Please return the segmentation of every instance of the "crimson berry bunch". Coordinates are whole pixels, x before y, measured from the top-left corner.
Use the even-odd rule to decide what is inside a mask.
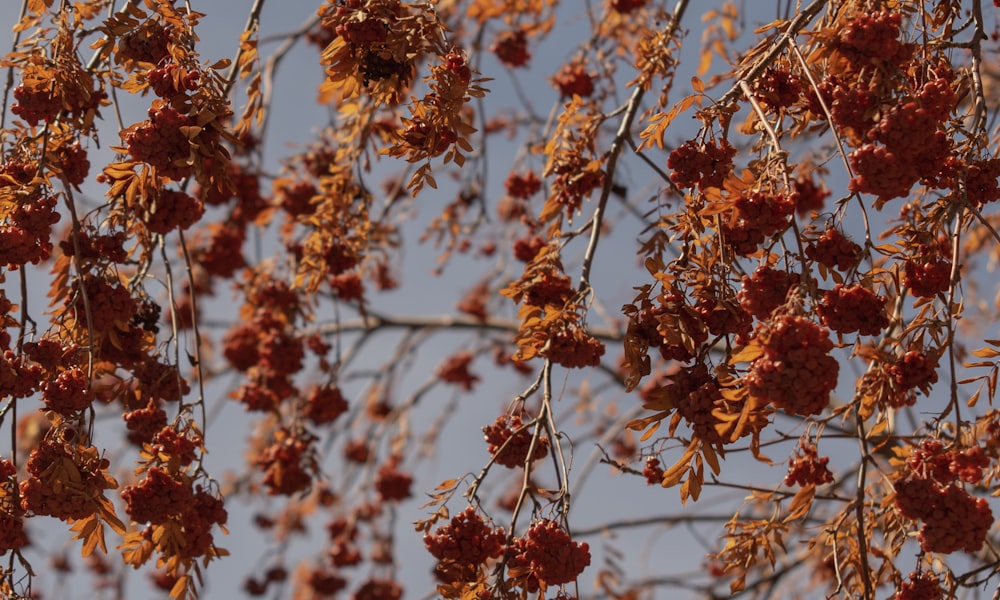
[[[757,80],[756,99],[763,105],[773,110],[778,110],[789,107],[797,103],[802,94],[802,87],[799,77],[794,73],[786,69],[778,68],[770,68]]]
[[[601,341],[585,332],[582,328],[572,325],[565,325],[550,332],[545,348],[542,354],[554,362],[566,368],[581,368],[598,366],[605,351],[605,345]]]
[[[119,38],[116,49],[115,61],[128,67],[132,63],[146,63],[156,66],[169,55],[169,46],[172,41],[173,30],[168,24],[167,26],[156,20],[147,20],[138,27]]]
[[[731,335],[736,336],[735,340],[738,345],[745,345],[749,339],[749,334],[752,329],[752,315],[746,311],[736,298],[721,299],[710,297],[701,297],[694,308],[699,315],[711,334],[717,336],[726,336]]]
[[[759,319],[766,319],[773,311],[786,302],[786,298],[790,289],[800,281],[799,276],[784,270],[774,268],[768,265],[760,265],[751,276],[743,275],[742,280],[742,290],[736,295],[740,305],[747,313]]]
[[[520,29],[501,32],[491,48],[491,50],[501,62],[509,67],[522,67],[526,65],[530,59],[531,55],[528,49],[525,31]]]
[[[739,196],[734,203],[732,211],[722,225],[723,240],[739,255],[752,255],[759,245],[772,236],[785,230],[789,225],[788,217],[795,211],[795,198],[791,195],[756,190]]]
[[[937,369],[938,362],[936,358],[917,350],[911,350],[906,352],[894,362],[886,366],[886,372],[891,377],[894,384],[901,390],[910,390],[918,388],[925,393],[929,392],[930,386],[937,382],[938,378]]]
[[[445,69],[455,74],[461,82],[466,84],[470,82],[472,73],[470,67],[468,66],[466,57],[459,51],[448,52],[445,58]]]
[[[86,518],[98,510],[97,499],[103,497],[104,490],[116,488],[116,483],[106,473],[110,464],[108,460],[100,457],[96,448],[63,442],[50,438],[41,441],[31,452],[26,467],[28,477],[20,482],[19,489],[22,509],[35,515],[47,515],[63,520],[74,520]],[[66,485],[66,481],[72,481],[74,485]]]
[[[819,457],[815,444],[803,442],[798,445],[795,458],[790,462],[788,472],[784,480],[786,486],[800,485],[799,486],[821,485],[833,482],[834,478],[828,467],[829,457],[825,456]]]
[[[648,485],[660,485],[662,481],[665,472],[658,458],[654,456],[648,456],[645,462],[642,474]]]
[[[45,382],[42,386],[42,398],[47,408],[65,416],[69,416],[90,407],[94,399],[94,395],[90,388],[90,379],[85,370],[79,367],[72,367],[61,372],[52,380]]]
[[[128,438],[131,443],[140,446],[147,443],[152,443],[153,439],[161,430],[167,426],[167,414],[153,399],[144,407],[125,412],[123,416],[128,432]]]
[[[204,207],[201,201],[191,195],[179,190],[161,190],[156,193],[147,195],[141,201],[144,211],[143,219],[148,230],[153,233],[164,235],[176,229],[185,230],[200,220],[204,212]]]
[[[573,541],[567,531],[555,521],[543,519],[533,523],[523,535],[515,540],[508,548],[508,569],[528,568],[528,574],[519,579],[519,585],[529,593],[537,592],[541,587],[556,586],[574,582],[577,578],[590,563],[591,558],[588,544]]]
[[[918,536],[922,551],[929,552],[950,553],[960,550],[975,552],[980,550],[993,523],[993,517],[988,501],[983,498],[974,498],[956,484],[942,486],[929,479],[913,477],[896,482],[895,506],[905,518],[924,521]]]
[[[809,259],[817,262],[829,269],[835,269],[845,272],[855,267],[861,259],[862,253],[861,247],[849,239],[845,234],[835,227],[829,227],[819,237],[809,243],[804,250]]]
[[[158,175],[179,181],[194,172],[191,161],[192,149],[189,135],[181,129],[195,125],[190,117],[179,112],[158,99],[148,111],[149,119],[133,125],[124,131],[122,136],[133,159],[137,161],[146,162],[156,169]]]
[[[904,263],[903,285],[913,295],[922,298],[932,298],[941,293],[945,293],[950,287],[952,262],[949,258],[929,252],[924,252],[922,256],[907,259]]]
[[[857,332],[862,335],[878,335],[889,323],[885,308],[887,298],[876,294],[870,289],[859,284],[850,285],[836,284],[834,288],[825,292],[817,310],[824,325],[841,334]]]
[[[592,167],[584,156],[577,154],[571,154],[556,158],[549,172],[556,175],[551,187],[554,201],[565,208],[566,215],[570,217],[581,208],[583,200],[589,196],[594,190],[604,185],[605,175],[602,169]]]
[[[425,547],[439,562],[435,572],[443,581],[460,581],[449,576],[467,573],[492,559],[498,558],[503,555],[506,538],[503,528],[490,528],[472,506],[453,517],[448,524],[438,527],[433,534],[426,534],[423,539]]]
[[[62,145],[57,148],[56,153],[57,158],[56,165],[61,175],[67,183],[77,187],[84,182],[90,170],[90,165],[86,149],[81,146],[78,141],[73,141]]]
[[[696,185],[702,190],[709,188],[721,188],[724,180],[732,171],[736,149],[725,139],[719,141],[713,140],[703,143],[692,141],[685,142],[670,153],[666,166],[673,171],[670,176],[671,181],[681,188],[691,188]]]
[[[303,217],[313,214],[317,207],[311,200],[319,194],[316,187],[312,182],[298,180],[290,181],[281,180],[274,183],[274,197],[277,204],[293,218]]]
[[[478,375],[473,374],[469,369],[470,366],[475,357],[473,353],[468,351],[462,351],[448,357],[436,370],[436,375],[441,381],[458,385],[465,391],[471,391],[476,382],[480,379]]]
[[[622,14],[628,14],[646,5],[649,0],[609,0],[609,5],[613,11]]]
[[[188,70],[174,62],[170,62],[149,70],[146,75],[147,81],[156,95],[169,101],[186,94],[186,92],[198,90],[200,75],[198,71]]]
[[[590,97],[594,92],[594,75],[586,69],[585,65],[574,62],[563,66],[558,73],[554,76],[552,80],[562,97],[570,98],[575,95],[584,98]]]
[[[901,583],[894,597],[894,600],[942,600],[944,592],[941,588],[938,578],[933,572],[923,571],[922,572],[914,571],[909,574],[907,580]]]
[[[558,308],[562,308],[567,302],[575,296],[576,292],[569,277],[554,268],[540,268],[524,290],[523,296],[519,300],[525,304],[542,308],[549,306]]]
[[[29,263],[36,264],[50,257],[53,246],[51,239],[51,226],[60,220],[60,216],[56,209],[56,197],[42,195],[35,191],[10,214],[8,225],[0,225],[0,264],[6,264],[8,269],[16,269]]]
[[[534,171],[529,170],[522,174],[511,172],[505,181],[505,187],[507,194],[514,198],[527,200],[541,189],[541,182]]]
[[[0,557],[10,550],[18,550],[28,544],[28,539],[24,527],[21,507],[11,501],[15,497],[15,492],[17,468],[13,463],[5,459],[0,459]]]
[[[754,338],[763,351],[763,355],[752,362],[744,381],[752,396],[770,402],[776,407],[794,415],[809,416],[821,413],[829,403],[830,394],[836,386],[839,373],[839,362],[828,353],[834,348],[829,338],[829,332],[807,318],[794,315],[781,315],[768,322],[762,323],[755,332]]]
[[[307,395],[303,415],[318,426],[333,422],[348,410],[349,406],[339,387],[332,384],[314,386]]]
[[[509,468],[523,467],[527,459],[533,436],[532,428],[523,426],[521,416],[504,414],[499,416],[492,424],[483,427],[484,436],[488,445],[488,451],[494,458],[495,462]],[[543,434],[538,437],[535,443],[531,459],[533,463],[547,456],[550,442],[547,436]]]
[[[103,276],[88,273],[73,282],[75,300],[71,309],[74,315],[77,326],[83,328],[91,328],[98,333],[106,333],[118,324],[129,324],[136,311],[136,304],[129,290],[120,283]],[[81,278],[83,291],[87,295],[86,305],[80,296]]]
[[[166,470],[153,466],[146,471],[145,476],[138,484],[126,486],[120,494],[125,503],[125,509],[130,518],[137,523],[162,524],[183,514],[190,509],[193,498],[193,492],[189,484],[178,479]]]
[[[867,133],[868,142],[850,153],[849,161],[855,174],[848,187],[851,191],[877,195],[880,203],[893,198],[907,196],[913,184],[922,179],[930,180],[943,169],[952,146],[947,135],[940,127],[956,104],[957,99],[948,82],[940,79],[927,82],[911,97],[901,99],[883,114],[880,120]]]
[[[390,580],[376,579],[372,578],[365,581],[353,594],[352,600],[398,600],[402,599],[403,589],[397,582]]]
[[[898,66],[909,60],[910,52],[907,46],[899,40],[902,21],[902,13],[895,11],[884,10],[875,12],[861,13],[848,21],[837,33],[836,44],[837,49],[860,66],[868,65],[873,61],[881,61]]]
[[[295,431],[284,428],[276,432],[272,444],[263,450],[255,463],[265,471],[264,483],[270,495],[291,495],[306,490],[312,484],[313,474],[318,470],[313,447],[316,437],[302,430]]]
[[[821,185],[817,184],[808,174],[801,174],[793,183],[793,188],[792,197],[795,203],[796,211],[800,216],[806,216],[812,211],[821,211],[824,206],[826,198],[831,194],[830,190]]]
[[[381,499],[385,501],[399,501],[404,500],[412,495],[410,489],[413,482],[413,476],[399,469],[402,457],[398,455],[393,455],[379,468],[374,485]]]
[[[239,223],[231,221],[227,221],[223,223],[209,223],[207,228],[208,238],[203,246],[193,250],[192,257],[208,274],[223,278],[231,278],[236,271],[246,266],[246,261],[242,253],[242,247],[246,237],[245,227]]]

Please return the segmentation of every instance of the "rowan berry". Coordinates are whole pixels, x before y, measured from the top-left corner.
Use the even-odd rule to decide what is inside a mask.
[[[877,295],[871,290],[858,284],[847,286],[836,284],[834,288],[825,292],[822,300],[817,307],[817,312],[825,325],[842,334],[857,332],[861,335],[877,335],[890,324],[885,309],[886,297]]]
[[[494,458],[495,462],[509,468],[524,467],[532,442],[533,434],[530,427],[523,427],[521,417],[504,413],[498,417],[492,424],[483,427],[485,439],[489,445],[488,450]],[[537,437],[532,454],[532,463],[548,455],[549,442],[548,437],[544,434]]]
[[[580,368],[598,366],[605,351],[605,346],[601,341],[590,335],[578,327],[563,327],[550,334],[544,355],[555,363],[567,368]]]
[[[587,71],[585,65],[578,63],[565,64],[558,73],[554,76],[552,80],[562,97],[567,98],[578,96],[585,98],[590,97],[594,92],[594,76],[591,72]]]
[[[764,354],[753,362],[744,380],[751,395],[771,403],[776,407],[794,415],[809,416],[819,414],[828,406],[830,394],[836,386],[840,363],[828,353],[833,347],[828,331],[802,316],[782,315],[769,322],[762,323],[755,333],[755,338],[762,348]]]
[[[490,559],[498,558],[503,554],[506,537],[503,528],[490,528],[471,506],[453,517],[448,524],[438,527],[433,534],[426,534],[423,539],[426,548],[440,563],[472,566],[486,563]]]
[[[172,475],[158,467],[153,466],[146,472],[146,476],[138,484],[126,486],[120,494],[125,503],[125,509],[131,519],[137,523],[162,524],[186,512],[193,501],[193,494],[190,486],[176,479]]]
[[[509,566],[514,568],[523,567],[530,569],[530,574],[521,584],[530,594],[536,591],[542,586],[555,586],[573,582],[590,563],[591,558],[588,544],[573,541],[567,532],[555,521],[542,519],[532,524],[524,534],[509,547]]]
[[[646,5],[649,0],[609,0],[609,4],[612,10],[621,14],[628,14]]]
[[[673,172],[670,176],[671,181],[682,189],[697,186],[702,190],[713,187],[721,188],[725,179],[732,171],[736,149],[724,139],[720,141],[714,140],[700,144],[694,141],[688,141],[674,149],[668,157],[667,165]]]
[[[349,406],[340,389],[335,385],[325,385],[321,386],[313,386],[306,398],[306,404],[303,412],[305,417],[317,425],[322,425],[334,422],[338,417],[347,412]]]
[[[413,479],[411,475],[398,469],[402,457],[394,456],[379,468],[374,487],[383,501],[400,501],[412,496],[410,489]]]
[[[830,227],[818,238],[809,243],[805,249],[806,255],[809,259],[820,263],[829,269],[837,269],[844,272],[848,271],[858,264],[862,255],[862,250],[860,246],[852,241],[838,229]]]
[[[755,98],[763,105],[773,110],[778,110],[792,106],[798,101],[802,93],[802,88],[799,78],[796,74],[784,69],[770,68],[758,78]]]
[[[648,485],[660,485],[664,474],[664,470],[658,458],[653,456],[651,456],[646,459],[642,473],[645,478]]]
[[[526,65],[530,59],[531,55],[528,49],[526,35],[524,30],[519,29],[512,31],[506,31],[500,34],[491,49],[501,62],[509,67],[522,67]]]
[[[145,162],[156,168],[158,175],[179,181],[194,172],[191,160],[192,150],[189,135],[181,129],[194,125],[192,119],[158,100],[148,111],[149,119],[131,126],[123,132],[122,136],[133,159],[137,161]]]
[[[828,467],[829,457],[825,456],[819,457],[815,444],[802,442],[797,449],[795,458],[790,462],[788,472],[784,480],[786,486],[800,485],[798,486],[821,485],[833,482],[834,478]]]
[[[510,173],[505,181],[505,187],[507,194],[514,198],[523,199],[527,199],[536,193],[541,189],[541,182],[533,171],[528,170],[523,174]]]
[[[351,596],[351,600],[400,600],[403,593],[402,587],[394,581],[389,580],[369,579],[362,584]]]
[[[441,381],[458,385],[465,391],[471,391],[476,383],[480,380],[480,377],[469,371],[469,366],[475,357],[470,351],[462,351],[447,358],[437,369],[435,373]]]
[[[61,372],[52,380],[42,383],[42,398],[47,408],[65,416],[69,416],[90,407],[94,399],[94,395],[90,388],[90,380],[85,370],[78,367],[72,367]]]
[[[914,571],[909,574],[907,581],[901,583],[898,588],[893,600],[941,600],[943,593],[937,576],[932,572],[920,572]]]
[[[921,258],[910,258],[905,261],[904,266],[903,286],[907,288],[914,296],[925,298],[932,298],[941,293],[945,293],[950,288],[952,265],[951,260],[945,257],[931,255]]]
[[[787,271],[774,268],[768,265],[760,265],[751,276],[743,275],[742,280],[742,290],[736,295],[740,305],[747,313],[759,319],[766,319],[777,308],[785,303],[787,295],[790,289],[799,282],[800,277]]]

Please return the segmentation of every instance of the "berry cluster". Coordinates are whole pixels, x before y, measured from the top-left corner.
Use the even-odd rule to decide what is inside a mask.
[[[862,66],[867,65],[874,61],[883,61],[891,64],[900,65],[910,57],[906,47],[899,39],[902,13],[884,10],[879,12],[862,13],[850,19],[838,32],[836,47],[848,58]]]
[[[748,336],[752,329],[752,315],[744,309],[736,298],[721,299],[710,297],[701,297],[694,308],[712,335],[721,336],[736,335],[736,343],[743,346],[748,340]]]
[[[907,352],[895,362],[886,366],[886,372],[891,377],[894,384],[901,390],[921,389],[924,393],[928,393],[930,386],[937,382],[938,377],[937,370],[937,359],[919,351],[913,350]]]
[[[770,68],[758,79],[755,95],[758,102],[774,111],[789,107],[797,103],[802,94],[802,86],[799,78],[796,74],[784,69]]]
[[[471,79],[472,73],[471,69],[468,65],[466,57],[459,51],[448,52],[445,58],[445,69],[455,75],[464,84],[468,84]]]
[[[94,399],[94,395],[90,388],[90,379],[84,369],[77,367],[72,367],[61,372],[52,380],[42,383],[42,399],[48,409],[52,410],[64,416],[69,416],[90,407]]]
[[[565,208],[566,215],[571,217],[581,207],[583,200],[589,196],[594,190],[603,186],[605,179],[605,174],[603,170],[593,167],[585,157],[579,154],[571,154],[554,159],[551,173],[556,175],[551,188],[553,193],[552,200]]]
[[[475,383],[479,381],[480,377],[469,371],[469,367],[476,356],[470,351],[462,351],[448,357],[436,370],[436,375],[441,381],[458,385],[465,391],[471,391]]]
[[[0,264],[4,264],[11,270],[27,264],[36,264],[49,258],[54,244],[50,241],[52,225],[59,221],[60,216],[56,209],[56,198],[51,196],[42,196],[37,192],[32,194],[10,214],[8,224],[0,225]]]
[[[950,288],[952,265],[952,260],[943,256],[926,253],[926,255],[919,258],[908,258],[904,263],[903,285],[912,295],[923,298],[932,298],[941,293],[945,293]]]
[[[530,262],[536,257],[538,253],[546,244],[545,240],[538,235],[529,237],[516,239],[513,243],[512,249],[514,257],[518,260],[526,263]]]
[[[303,431],[294,432],[287,429],[281,429],[275,434],[273,443],[262,451],[255,464],[265,470],[264,484],[271,495],[291,495],[309,488],[317,468],[313,445],[316,437]]]
[[[494,458],[495,462],[509,468],[524,467],[532,441],[533,435],[530,427],[523,427],[520,415],[510,415],[503,413],[491,424],[483,427],[484,436],[488,445],[488,451]],[[540,435],[536,440],[532,456],[532,462],[542,459],[548,454],[549,443],[548,436]]]
[[[423,539],[426,548],[439,562],[434,572],[444,581],[454,581],[461,580],[448,576],[452,574],[458,575],[485,563],[491,559],[499,558],[503,554],[506,535],[502,528],[490,528],[471,506],[470,507],[453,517],[449,523],[437,528],[434,533],[425,535]]]
[[[823,232],[820,237],[810,242],[805,249],[806,256],[811,260],[815,261],[830,269],[835,269],[845,272],[855,267],[861,259],[862,253],[861,247],[852,241],[837,228],[831,227]]]
[[[328,424],[333,422],[348,410],[349,406],[339,387],[335,385],[323,385],[313,387],[307,395],[303,415],[315,424],[320,425]]]
[[[834,478],[828,467],[829,457],[825,456],[819,458],[817,449],[814,444],[801,442],[797,450],[795,458],[790,462],[788,472],[783,482],[788,487],[796,485],[802,486],[821,485],[833,482]]]
[[[172,29],[155,20],[147,20],[137,28],[127,33],[120,38],[117,45],[116,62],[126,64],[134,62],[140,62],[156,65],[169,56],[169,46],[172,36]]]
[[[505,187],[507,194],[514,198],[526,200],[536,193],[541,189],[541,182],[534,172],[529,170],[523,174],[519,174],[511,172],[505,181]]]
[[[28,539],[24,527],[20,506],[13,505],[8,499],[14,497],[17,469],[13,463],[5,459],[0,459],[0,557],[10,550],[18,550],[28,544]]]
[[[586,69],[585,65],[578,63],[565,64],[552,80],[562,97],[566,98],[570,98],[575,95],[585,98],[590,97],[594,92],[594,75]]]
[[[183,95],[187,92],[197,90],[199,86],[200,75],[198,71],[188,70],[173,62],[170,62],[147,71],[146,79],[156,95],[167,100],[172,100],[177,97]]]
[[[136,312],[135,302],[127,288],[116,282],[112,282],[104,277],[86,273],[82,279],[82,287],[87,297],[86,304],[79,294],[80,280],[74,280],[73,285],[76,298],[72,307],[77,326],[83,328],[91,327],[94,331],[104,333],[109,331],[117,324],[128,324]]]
[[[921,444],[907,459],[907,465],[917,477],[930,480],[941,486],[951,484],[956,479],[972,484],[977,484],[982,481],[985,469],[990,465],[990,459],[981,446],[973,446],[963,450],[953,449],[944,452],[944,444],[938,439],[924,439]]]
[[[848,159],[855,174],[848,187],[853,192],[869,193],[878,196],[880,203],[893,198],[907,196],[913,184],[922,179],[931,179],[943,169],[951,149],[948,135],[938,127],[947,118],[957,101],[954,92],[945,80],[932,80],[925,84],[910,98],[904,98],[884,113],[880,120],[865,134],[869,142],[851,152]]]
[[[192,118],[157,100],[148,111],[149,119],[131,126],[123,132],[123,138],[133,159],[147,163],[156,169],[158,175],[176,180],[182,179],[190,175],[193,169],[191,162],[192,149],[189,136],[182,129],[193,125]]]
[[[690,188],[696,185],[702,190],[709,188],[721,188],[725,179],[732,171],[736,149],[725,139],[718,142],[712,141],[700,144],[694,141],[689,141],[679,146],[670,153],[666,166],[673,171],[670,176],[671,181],[681,188]]]
[[[658,458],[654,456],[648,456],[645,462],[642,474],[648,485],[660,485],[662,481],[665,472]]]
[[[914,571],[909,574],[907,581],[901,583],[896,593],[892,600],[941,600],[944,593],[940,586],[937,576],[932,572],[920,572]]]
[[[550,333],[543,354],[555,363],[567,368],[581,368],[598,366],[605,351],[605,346],[601,341],[585,332],[582,328],[573,326],[564,326]]]
[[[195,249],[192,256],[205,270],[207,274],[222,278],[230,278],[238,270],[246,266],[246,261],[242,253],[242,247],[246,237],[246,229],[240,224],[230,220],[223,223],[212,223],[208,225],[209,238],[203,247]]]
[[[51,439],[44,439],[32,450],[27,463],[28,478],[22,481],[19,486],[22,509],[35,515],[46,515],[65,520],[84,519],[98,510],[98,498],[102,496],[104,491],[115,487],[114,480],[105,474],[110,464],[108,460],[100,457],[96,448],[71,445]]]
[[[723,240],[739,255],[752,255],[761,243],[772,236],[785,230],[789,225],[788,217],[795,212],[796,202],[794,196],[778,193],[770,193],[758,190],[740,196],[734,203],[732,211],[722,225]]]
[[[412,476],[398,468],[401,461],[400,455],[393,455],[388,461],[379,468],[374,486],[381,499],[385,501],[399,501],[404,500],[412,495],[410,490],[413,480]]]
[[[529,571],[518,583],[529,593],[537,592],[542,586],[548,587],[572,583],[590,563],[591,558],[588,544],[573,541],[568,533],[556,521],[542,519],[532,524],[525,533],[508,548],[508,566],[511,570],[525,568]]]
[[[128,432],[128,438],[131,443],[140,446],[153,441],[154,436],[167,426],[167,414],[154,400],[150,400],[146,407],[125,412],[123,416]]]
[[[818,185],[808,174],[802,174],[793,183],[793,189],[792,196],[795,202],[796,212],[801,216],[805,216],[814,211],[818,212],[822,210],[824,206],[826,198],[832,193],[822,185]]]
[[[193,494],[190,484],[177,479],[168,472],[158,467],[154,466],[149,468],[144,478],[138,484],[126,486],[120,494],[125,503],[125,509],[130,518],[137,523],[163,524],[182,515],[189,510],[193,499]]]
[[[352,600],[400,600],[402,597],[403,589],[397,582],[389,580],[372,579],[368,579],[353,593]]]
[[[315,213],[316,205],[311,201],[318,193],[316,186],[309,181],[276,181],[274,187],[274,197],[277,204],[293,218],[307,216]]]
[[[830,394],[836,386],[839,373],[839,362],[829,354],[833,347],[828,331],[807,318],[793,315],[781,315],[772,321],[760,325],[755,333],[755,338],[763,350],[763,355],[753,362],[744,381],[751,395],[768,402],[790,414],[805,416],[816,415],[823,411],[829,403]]]
[[[996,158],[971,161],[965,169],[965,186],[966,198],[971,205],[978,207],[988,203],[1000,200],[1000,186],[997,181],[1000,177],[1000,159]],[[947,186],[954,189],[958,186],[953,183]]]
[[[154,194],[149,194],[142,198],[141,202],[144,213],[143,218],[149,231],[157,234],[164,235],[176,229],[185,230],[200,220],[204,212],[204,207],[201,201],[191,195],[179,190],[161,190]]]
[[[621,14],[628,14],[646,5],[649,0],[609,0],[609,6],[614,11]]]
[[[203,442],[202,436],[190,428],[180,431],[170,426],[165,426],[154,435],[150,445],[151,452],[156,455],[157,459],[164,462],[175,461],[182,467],[190,465],[196,459],[196,452]]]
[[[542,308],[549,306],[560,309],[577,294],[572,285],[572,280],[567,276],[554,268],[542,268],[537,270],[535,275],[526,287],[520,301],[525,304]]]
[[[56,151],[57,160],[56,165],[59,171],[66,182],[74,186],[78,186],[84,182],[90,170],[90,163],[87,156],[87,151],[80,145],[78,141],[73,141],[72,143],[64,144],[58,147]]]
[[[890,323],[885,309],[886,297],[877,295],[871,290],[858,284],[847,286],[836,284],[834,288],[825,292],[821,302],[817,307],[817,311],[824,325],[841,334],[857,332],[862,335],[877,335]]]
[[[974,498],[958,485],[942,486],[929,479],[913,477],[896,482],[895,506],[905,518],[924,521],[918,536],[921,548],[925,552],[951,553],[960,550],[975,552],[980,550],[993,523],[993,516],[988,501],[983,498]]]
[[[740,306],[748,313],[759,319],[766,319],[777,308],[785,303],[789,290],[799,282],[799,276],[784,270],[776,269],[768,265],[760,265],[751,276],[743,275],[742,280],[742,287],[737,296]]]
[[[528,49],[526,35],[524,30],[519,29],[512,31],[506,31],[500,34],[491,49],[501,62],[509,67],[522,67],[526,65],[530,59],[531,55]]]

